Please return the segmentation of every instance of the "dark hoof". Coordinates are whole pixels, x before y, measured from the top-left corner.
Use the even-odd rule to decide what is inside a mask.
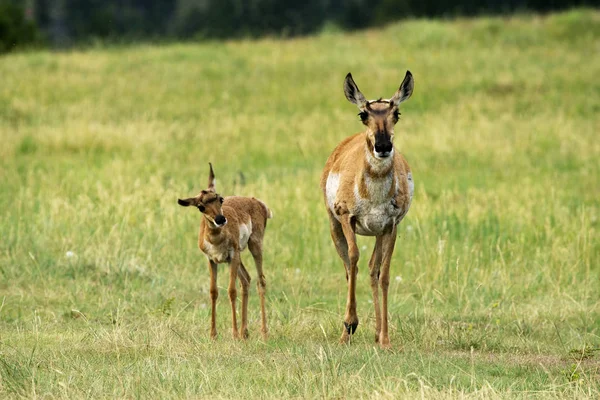
[[[347,333],[350,334],[354,334],[357,328],[358,324],[358,322],[353,323],[349,324],[345,322],[344,321],[344,325]]]

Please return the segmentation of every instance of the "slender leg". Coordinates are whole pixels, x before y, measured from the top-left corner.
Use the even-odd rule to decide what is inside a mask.
[[[379,280],[382,257],[382,237],[378,236],[376,239],[375,247],[371,258],[369,264],[371,283],[373,298],[373,303],[375,311],[376,323],[375,342],[379,342],[379,337],[381,329],[381,310],[379,300]]]
[[[264,340],[268,339],[268,334],[265,299],[266,291],[266,282],[262,266],[262,242],[251,239],[248,244],[248,248],[252,255],[255,263],[258,277],[257,286],[260,300],[261,314],[261,333]]]
[[[210,335],[213,340],[217,337],[216,322],[216,302],[218,297],[217,280],[217,264],[209,260],[210,283],[210,287],[211,311],[211,328]]]
[[[232,334],[235,339],[239,338],[237,326],[236,307],[236,302],[237,294],[236,285],[237,273],[240,266],[240,256],[237,252],[233,257],[233,258],[230,264],[230,277],[228,289],[228,293],[231,305],[232,313]]]
[[[346,279],[348,282],[349,274],[350,262],[348,252],[348,245],[340,222],[336,220],[333,214],[328,210],[329,217],[330,221],[330,230],[331,236],[337,251],[339,255],[342,260],[345,270],[346,275]]]
[[[251,279],[242,261],[240,261],[240,265],[238,269],[241,284],[242,298],[242,315],[241,330],[240,332],[243,339],[247,339],[249,335],[248,328],[248,318],[247,314],[248,306],[248,300],[249,288]]]
[[[379,280],[382,290],[382,318],[381,329],[379,339],[379,343],[382,348],[390,348],[391,346],[388,333],[388,297],[389,277],[389,273],[391,258],[394,250],[397,230],[395,225],[391,231],[392,232],[387,233],[382,236],[382,266]]]
[[[340,341],[343,343],[347,343],[352,335],[355,331],[358,325],[358,319],[356,311],[356,297],[355,292],[357,275],[358,269],[357,265],[359,258],[359,252],[355,236],[356,223],[355,219],[351,217],[348,211],[345,207],[345,203],[336,206],[336,212],[340,217],[340,221],[342,228],[348,247],[348,254],[350,265],[346,311],[344,321],[344,328]]]

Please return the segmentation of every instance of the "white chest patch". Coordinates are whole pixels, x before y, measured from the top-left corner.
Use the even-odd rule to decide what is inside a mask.
[[[224,241],[221,245],[215,246],[204,239],[202,250],[206,255],[209,259],[217,263],[221,263],[228,262],[233,256],[234,251]]]
[[[334,206],[340,182],[340,173],[329,173],[326,183],[326,196],[327,204],[332,213],[335,215]]]
[[[240,224],[239,229],[239,249],[240,251],[244,250],[247,246],[248,241],[250,236],[252,233],[252,221],[250,221],[246,224]]]
[[[354,189],[355,199],[355,209],[353,213],[356,217],[357,223],[356,229],[358,234],[368,236],[374,236],[382,234],[389,226],[393,224],[402,211],[392,205],[393,196],[389,196],[393,181],[392,175],[381,179],[374,180],[366,177],[365,181],[369,198],[362,198],[359,193],[357,184]]]

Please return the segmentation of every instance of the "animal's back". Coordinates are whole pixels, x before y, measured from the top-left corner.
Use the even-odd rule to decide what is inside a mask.
[[[249,236],[253,236],[262,238],[267,224],[267,219],[272,218],[273,214],[266,204],[260,200],[253,197],[232,196],[224,197],[223,210],[225,214],[235,214],[235,218],[240,226],[240,247],[245,249]]]

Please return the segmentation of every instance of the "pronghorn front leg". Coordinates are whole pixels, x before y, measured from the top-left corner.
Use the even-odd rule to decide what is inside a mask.
[[[343,231],[340,222],[338,221],[330,210],[328,210],[329,217],[330,221],[330,230],[331,236],[339,256],[340,256],[345,269],[346,279],[348,282],[350,263],[348,253],[348,245]]]
[[[232,313],[232,335],[234,339],[239,338],[239,335],[237,326],[236,307],[236,299],[237,295],[236,284],[238,269],[241,266],[240,255],[237,251],[232,258],[230,265],[230,277],[228,289],[228,293],[231,305]]]
[[[379,281],[382,258],[382,243],[383,241],[381,236],[377,236],[375,245],[372,256],[369,263],[370,276],[373,299],[373,303],[375,311],[376,325],[375,342],[379,342],[379,337],[381,329],[381,310],[379,300]]]
[[[344,321],[344,330],[340,340],[343,343],[349,342],[350,337],[356,330],[359,322],[356,311],[356,299],[355,292],[357,275],[358,269],[357,265],[359,258],[359,252],[356,240],[356,220],[350,213],[344,202],[336,204],[335,209],[336,213],[339,217],[340,222],[348,247],[348,255],[350,266],[348,281],[348,288],[347,303]]]
[[[217,337],[216,322],[216,302],[218,297],[217,278],[217,264],[209,259],[210,284],[210,288],[209,290],[211,302],[211,331],[210,335],[213,340]]]
[[[379,343],[382,348],[391,348],[388,331],[388,302],[389,272],[391,260],[395,245],[397,229],[396,225],[394,225],[390,232],[385,233],[381,238],[382,242],[382,262],[379,280],[382,290],[382,313],[381,330],[379,334]]]

